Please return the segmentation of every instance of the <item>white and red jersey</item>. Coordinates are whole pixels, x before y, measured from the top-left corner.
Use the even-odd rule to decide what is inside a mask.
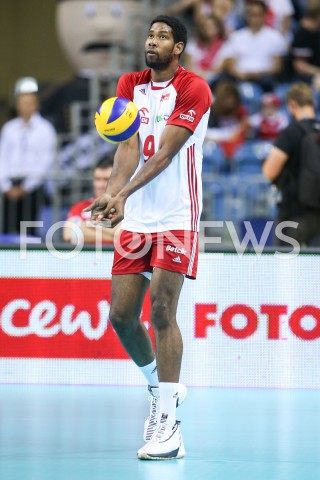
[[[180,150],[173,158],[169,166],[156,177],[146,185],[135,192],[128,198],[125,208],[125,217],[121,227],[126,230],[136,232],[157,232],[171,230],[185,230],[198,231],[202,204],[202,184],[201,180],[202,160],[202,147],[207,127],[212,97],[208,84],[200,77],[179,66],[175,76],[170,81],[158,83],[152,82],[150,69],[139,72],[125,74],[119,79],[116,96],[131,99],[139,108],[141,119],[141,125],[139,130],[140,158],[136,173],[153,154],[158,150],[160,139],[166,125],[174,125],[186,128],[193,133]]]

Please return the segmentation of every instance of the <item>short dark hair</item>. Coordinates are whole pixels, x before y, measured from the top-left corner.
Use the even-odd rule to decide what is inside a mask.
[[[266,15],[268,8],[266,4],[263,0],[249,0],[247,3],[247,8],[249,8],[251,6],[258,6],[263,10]]]
[[[173,35],[174,41],[176,43],[183,42],[184,44],[184,50],[185,48],[187,43],[188,37],[188,35],[187,30],[184,24],[177,18],[173,16],[161,15],[159,15],[153,19],[150,24],[150,25],[149,29],[155,23],[161,22],[164,23],[170,27],[171,27]]]
[[[93,169],[93,171],[97,169],[103,169],[112,168],[113,166],[113,155],[106,155],[99,160],[97,162],[94,166]]]

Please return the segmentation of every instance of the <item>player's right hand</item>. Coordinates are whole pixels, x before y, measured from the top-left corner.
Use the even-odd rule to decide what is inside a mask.
[[[99,221],[104,219],[104,215],[102,213],[106,208],[108,205],[109,200],[110,201],[111,197],[110,195],[105,193],[92,202],[92,203],[82,211],[86,212],[90,212],[91,210],[91,222],[96,223],[100,222]]]

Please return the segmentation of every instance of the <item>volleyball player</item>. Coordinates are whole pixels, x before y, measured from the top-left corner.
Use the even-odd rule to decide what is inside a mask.
[[[106,193],[95,201],[88,209],[92,211],[92,220],[111,219],[112,226],[123,220],[119,237],[115,250],[112,274],[112,295],[110,319],[122,343],[147,380],[151,397],[150,414],[145,424],[144,436],[146,443],[138,452],[138,459],[163,459],[182,458],[185,453],[179,422],[176,418],[176,407],[186,396],[186,389],[179,381],[183,347],[181,333],[176,320],[176,314],[180,293],[185,277],[195,280],[198,260],[198,233],[202,202],[201,172],[202,148],[206,130],[211,102],[211,91],[203,79],[184,69],[178,62],[187,42],[187,32],[185,27],[176,17],[158,16],[151,22],[145,45],[146,70],[123,75],[119,80],[116,95],[133,100],[140,110],[141,122],[139,134],[118,147]],[[155,332],[156,346],[155,354],[145,325],[139,319],[145,293],[149,285],[151,300],[151,321]]]

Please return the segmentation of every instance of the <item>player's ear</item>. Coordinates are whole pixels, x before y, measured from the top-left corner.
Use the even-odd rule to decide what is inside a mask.
[[[177,55],[181,55],[184,49],[184,44],[183,42],[179,42],[175,44],[175,54]]]

